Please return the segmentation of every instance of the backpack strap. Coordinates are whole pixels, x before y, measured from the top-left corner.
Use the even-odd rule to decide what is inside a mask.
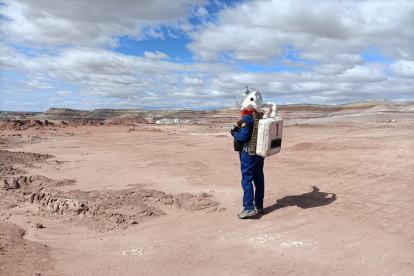
[[[260,113],[255,110],[254,111],[252,115],[253,119],[253,130],[249,145],[248,152],[251,155],[256,155],[257,140],[257,136],[258,130],[259,120],[263,118],[263,117]]]

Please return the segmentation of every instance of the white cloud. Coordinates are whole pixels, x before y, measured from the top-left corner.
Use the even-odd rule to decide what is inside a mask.
[[[147,38],[158,38],[164,40],[165,40],[165,38],[163,32],[162,33],[161,29],[151,27],[147,27],[143,29],[142,32]]]
[[[326,64],[321,64],[314,67],[314,70],[318,73],[325,75],[326,75],[338,74],[343,72],[346,70],[353,68],[353,65],[342,64],[338,63],[324,63]]]
[[[1,28],[3,34],[9,41],[20,42],[33,42],[56,46],[63,45],[100,45],[107,43],[113,46],[117,43],[112,36],[123,36],[127,35],[141,40],[145,34],[152,37],[159,37],[163,35],[156,29],[161,25],[177,24],[173,21],[185,21],[191,13],[190,5],[196,6],[205,4],[205,0],[155,1],[148,1],[144,0],[130,1],[73,0],[69,1],[53,0],[32,1],[28,0],[4,0],[5,5],[0,5],[0,14],[10,20],[2,21]],[[146,28],[144,34],[142,32],[142,28]]]
[[[68,96],[74,94],[70,91],[66,90],[61,90],[63,91],[57,91],[56,94],[58,94],[60,96]]]
[[[414,78],[414,60],[397,60],[389,66],[390,70],[395,74],[402,77],[410,78]]]
[[[188,85],[203,85],[204,83],[205,82],[201,79],[192,77],[185,76],[182,81],[183,84]]]
[[[212,23],[202,1],[193,0],[179,1],[117,1],[40,1],[6,1],[6,6],[0,6],[3,15],[8,17],[9,21],[1,20],[0,69],[10,72],[19,72],[19,77],[3,75],[1,90],[13,99],[12,93],[31,93],[34,105],[21,105],[48,108],[51,103],[36,99],[37,91],[50,92],[50,99],[57,95],[63,98],[58,104],[66,107],[83,109],[104,108],[216,108],[234,105],[235,94],[246,85],[259,89],[266,98],[276,98],[288,103],[339,103],[377,99],[389,99],[414,100],[414,52],[414,6],[412,1],[250,1],[230,7],[220,4],[223,9]],[[157,41],[171,37],[178,39],[186,33],[193,40],[188,46],[197,59],[192,63],[184,63],[180,57],[172,58],[166,53],[149,48],[140,56],[122,55],[103,46],[108,44],[115,46],[118,42],[114,36],[128,36],[132,39],[153,39]],[[366,62],[361,54],[369,47],[375,47],[388,61]],[[25,54],[11,45],[35,48],[34,56]],[[195,26],[187,22],[188,16],[196,16],[202,25]],[[72,93],[64,84],[74,85],[79,93]],[[264,65],[249,72],[246,65]],[[277,66],[277,70],[266,72],[254,72]]]
[[[202,17],[205,17],[209,15],[208,11],[203,7],[198,7],[196,13],[195,12],[196,16]]]
[[[208,23],[205,28],[191,34],[194,41],[188,46],[200,60],[215,61],[220,59],[220,53],[230,52],[235,59],[246,62],[264,62],[273,56],[282,56],[285,45],[292,45],[301,51],[299,57],[315,61],[346,64],[353,64],[362,62],[360,55],[364,47],[375,45],[381,48],[387,57],[405,59],[413,57],[414,25],[414,3],[410,1],[340,1],[318,0],[304,2],[299,0],[284,1],[280,0],[272,1],[250,1],[225,10],[220,13],[218,24]]]
[[[339,81],[354,82],[354,83],[359,82],[378,82],[387,79],[387,75],[384,73],[385,65],[379,64],[370,64],[368,65],[356,65],[351,68],[346,70],[337,76]]]
[[[150,59],[169,59],[169,56],[167,54],[157,51],[154,53],[145,51],[144,53],[144,57]]]
[[[23,83],[28,86],[32,87],[36,89],[52,89],[54,88],[52,84],[50,83],[40,82],[39,80],[33,79],[29,81],[21,80],[19,81],[22,83]]]

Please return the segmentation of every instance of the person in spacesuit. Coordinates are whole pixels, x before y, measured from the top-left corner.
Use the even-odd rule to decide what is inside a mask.
[[[264,157],[255,154],[256,147],[255,132],[257,133],[258,121],[261,117],[260,109],[263,104],[263,100],[259,91],[252,89],[250,90],[247,88],[239,93],[236,100],[236,106],[241,110],[242,119],[240,128],[233,126],[230,131],[236,142],[243,142],[243,148],[240,159],[241,163],[242,180],[241,182],[244,193],[243,198],[243,202],[244,210],[237,215],[240,220],[254,215],[257,213],[263,213],[264,185],[264,175],[263,171],[264,161]],[[254,182],[255,190],[254,192],[253,183]]]

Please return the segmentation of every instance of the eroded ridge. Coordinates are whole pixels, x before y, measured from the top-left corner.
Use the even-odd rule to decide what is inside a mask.
[[[225,210],[217,207],[219,203],[213,200],[211,195],[204,193],[196,194],[184,193],[175,195],[156,190],[144,189],[130,189],[114,191],[88,191],[72,190],[67,192],[60,190],[61,187],[75,184],[74,180],[65,180],[57,181],[38,175],[16,177],[4,177],[0,179],[1,192],[5,199],[1,204],[11,207],[27,208],[28,211],[41,216],[51,216],[69,222],[87,226],[98,231],[104,231],[119,228],[125,229],[131,225],[137,224],[148,218],[162,216],[177,210],[190,211],[198,211],[206,209],[210,212]]]

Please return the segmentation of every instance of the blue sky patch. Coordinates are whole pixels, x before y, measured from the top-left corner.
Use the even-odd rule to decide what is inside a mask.
[[[56,56],[59,55],[55,52],[49,49],[45,48],[35,48],[24,46],[17,45],[13,44],[6,44],[12,47],[21,53],[29,57],[35,57],[39,55],[44,54],[52,56]],[[69,45],[62,45],[55,48],[60,48],[60,49],[69,47]]]
[[[368,46],[361,54],[365,61],[368,62],[379,62],[387,64],[389,64],[393,62],[393,59],[383,57],[381,51],[375,47],[371,46]]]
[[[11,71],[3,70],[1,71],[0,71],[2,75],[7,76],[7,77],[21,80],[25,80],[27,81],[30,79],[28,78],[23,74],[15,71]]]
[[[162,27],[161,30],[164,36],[164,39],[158,38],[146,38],[142,40],[136,40],[130,36],[117,37],[120,46],[116,48],[107,47],[107,49],[126,55],[135,56],[144,56],[144,52],[146,51],[155,53],[157,51],[167,54],[172,62],[185,63],[194,62],[192,52],[185,46],[192,41],[187,36],[177,33],[179,34],[174,33],[173,35],[177,35],[179,38],[174,38],[169,35],[168,36],[168,32],[174,32],[169,28]]]
[[[37,56],[32,53],[33,52],[33,48],[21,46],[15,45],[11,44],[13,45],[9,45],[11,46],[17,50],[21,53],[22,53],[29,57],[34,57]]]
[[[316,65],[320,63],[315,61],[304,59],[299,58],[300,54],[300,50],[296,49],[293,45],[286,45],[283,53],[282,56],[283,57],[292,61],[297,62],[304,62],[314,65]]]

